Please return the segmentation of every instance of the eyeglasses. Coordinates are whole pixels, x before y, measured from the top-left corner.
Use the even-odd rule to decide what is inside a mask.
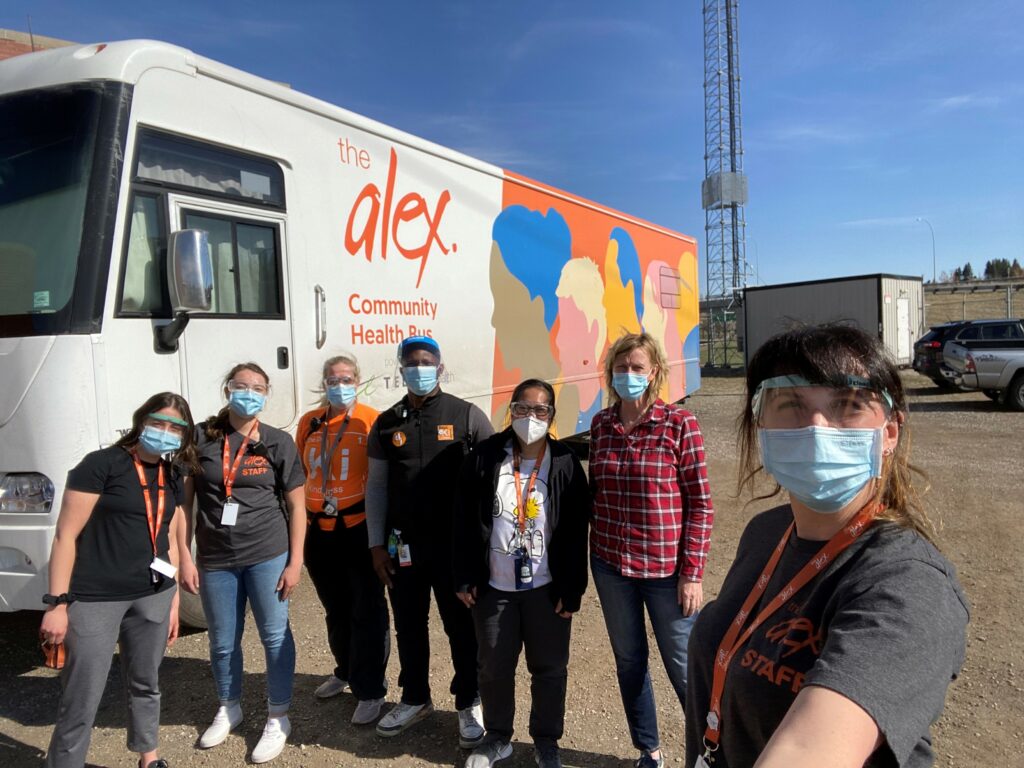
[[[521,418],[532,415],[544,420],[549,419],[554,412],[554,408],[550,405],[517,401],[511,403],[510,408],[512,416]]]
[[[230,392],[237,392],[250,391],[262,395],[266,395],[269,391],[269,386],[262,384],[248,384],[232,380],[227,383],[227,387]]]
[[[351,376],[335,377],[324,378],[324,384],[328,387],[333,387],[341,385],[348,386],[357,384],[357,379]]]

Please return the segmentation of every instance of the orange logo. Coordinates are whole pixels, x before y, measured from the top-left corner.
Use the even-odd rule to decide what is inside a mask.
[[[406,443],[407,439],[403,432],[399,431],[393,434],[392,438],[392,442],[395,447],[401,447]]]
[[[801,617],[780,622],[766,631],[765,636],[769,641],[781,644],[788,649],[780,658],[785,658],[805,648],[810,648],[811,652],[816,656],[820,655],[823,640],[821,630],[815,632],[814,625],[810,620]]]
[[[438,425],[437,430],[437,437],[439,441],[450,441],[454,440],[454,425]]]

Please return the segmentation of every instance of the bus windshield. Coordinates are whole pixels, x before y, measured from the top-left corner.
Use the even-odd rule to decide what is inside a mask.
[[[0,336],[67,332],[70,327],[72,302],[80,258],[84,256],[82,236],[104,100],[101,88],[79,85],[24,92],[0,96],[0,219]]]

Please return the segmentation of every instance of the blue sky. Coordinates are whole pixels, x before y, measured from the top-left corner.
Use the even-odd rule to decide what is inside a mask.
[[[71,2],[7,0],[0,11],[0,27],[25,30],[28,15],[37,34],[84,42],[146,37],[174,43],[523,174],[697,237],[703,254],[703,63],[701,3],[696,0],[499,2],[495,0],[322,2]],[[932,276],[932,240],[922,216],[933,224],[939,273],[970,261],[978,273],[988,258],[1024,258],[1024,4],[1013,0],[859,0],[845,3],[740,1],[740,51],[745,167],[751,189],[747,218],[748,258],[764,284],[878,272]]]

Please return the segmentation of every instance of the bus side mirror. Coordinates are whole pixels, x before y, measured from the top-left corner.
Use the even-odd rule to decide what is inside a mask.
[[[177,350],[177,341],[188,324],[190,311],[208,311],[212,304],[212,261],[207,232],[202,230],[181,230],[170,234],[168,243],[167,278],[169,292],[174,318],[171,323],[155,328],[155,347],[158,352],[172,352]]]

